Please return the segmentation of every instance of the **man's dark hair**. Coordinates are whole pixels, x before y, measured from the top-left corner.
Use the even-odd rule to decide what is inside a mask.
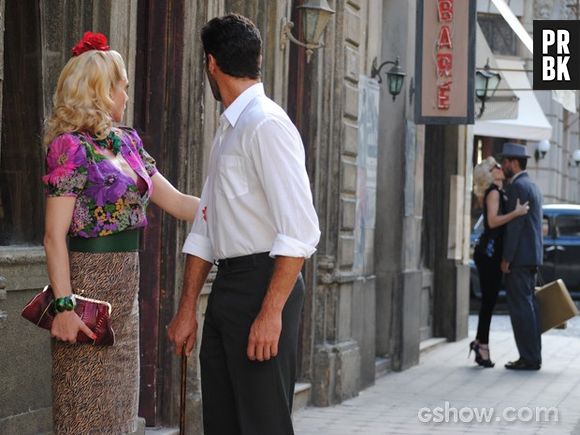
[[[201,37],[204,50],[206,55],[211,54],[216,60],[218,65],[222,72],[235,77],[256,79],[260,77],[260,58],[262,41],[258,28],[247,18],[238,14],[230,14],[225,16],[213,18],[202,28]]]

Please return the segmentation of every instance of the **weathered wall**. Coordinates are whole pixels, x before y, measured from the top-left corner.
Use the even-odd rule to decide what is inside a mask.
[[[319,96],[317,102],[318,173],[316,181],[317,208],[323,233],[318,252],[318,284],[315,289],[314,302],[314,350],[312,380],[313,384],[313,403],[322,406],[339,402],[358,393],[360,389],[375,382],[375,271],[374,240],[379,224],[374,222],[374,206],[378,197],[372,179],[377,173],[376,166],[360,164],[363,155],[376,161],[376,150],[372,140],[365,144],[363,131],[378,133],[376,121],[361,126],[361,91],[365,85],[374,57],[381,58],[382,33],[384,28],[382,11],[384,2],[358,0],[354,1],[337,1],[331,6],[337,11],[325,35],[325,49],[315,54],[317,72],[315,85]],[[368,219],[365,207],[370,207],[372,219]]]
[[[35,327],[19,315],[25,304],[47,283],[43,248],[0,248],[0,274],[6,278],[6,294],[4,299],[0,296],[0,377],[2,384],[0,391],[0,433],[18,435],[42,433],[51,430],[52,425],[51,402],[51,371],[50,338],[47,332]]]
[[[407,72],[404,89],[394,102],[383,84],[381,103],[381,111],[377,205],[377,227],[375,256],[377,280],[377,355],[389,357],[393,368],[399,370],[418,363],[420,317],[420,296],[423,276],[420,263],[421,245],[421,231],[423,192],[423,129],[415,126],[412,120],[413,106],[409,95],[414,73],[415,19],[416,12],[414,2],[405,2],[405,8],[399,1],[385,1],[383,12],[383,37],[382,60],[394,60],[398,55],[402,66]]]

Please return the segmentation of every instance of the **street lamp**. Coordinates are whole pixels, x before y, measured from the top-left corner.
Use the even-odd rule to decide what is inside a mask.
[[[536,163],[541,159],[545,158],[545,157],[547,153],[550,149],[551,145],[549,140],[544,139],[539,142],[538,143],[535,151],[534,156]]]
[[[336,12],[330,8],[327,0],[308,0],[301,5],[297,6],[302,19],[303,26],[303,38],[305,42],[300,41],[295,37],[291,33],[294,23],[286,18],[282,18],[281,41],[281,49],[284,50],[288,40],[298,45],[306,48],[306,60],[308,64],[314,51],[324,45],[319,41],[331,17]]]
[[[480,119],[485,109],[485,103],[492,97],[493,97],[500,83],[501,79],[500,74],[492,72],[489,65],[489,58],[483,70],[477,70],[476,73],[475,93],[477,98],[481,101],[481,106],[478,117]]]
[[[580,150],[575,150],[572,155],[572,159],[575,164],[576,167],[580,166]],[[572,166],[572,164],[573,163],[569,162],[569,166]]]
[[[371,78],[378,77],[378,84],[382,83],[382,79],[380,73],[383,67],[390,64],[394,65],[386,72],[389,91],[395,102],[396,97],[401,91],[406,74],[399,63],[399,59],[398,55],[395,61],[384,61],[377,69],[377,57],[374,58],[371,68]]]

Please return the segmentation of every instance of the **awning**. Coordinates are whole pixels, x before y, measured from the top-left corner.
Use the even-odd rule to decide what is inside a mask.
[[[506,80],[499,83],[501,88],[508,86],[512,89],[519,99],[518,106],[518,115],[516,119],[494,120],[483,120],[474,122],[474,135],[497,137],[535,141],[551,138],[552,128],[535,96],[524,68],[524,62],[516,59],[504,59],[496,58],[497,65]]]
[[[503,71],[497,71],[499,67],[493,54],[478,23],[476,26],[476,69],[483,69],[488,62],[492,72],[499,72],[501,79],[499,88],[495,95],[487,100],[485,105],[485,109],[481,117],[476,119],[482,121],[486,120],[505,119],[515,119],[518,115],[518,101],[519,99],[507,84],[507,80]],[[480,113],[481,103],[476,97],[475,102],[475,110],[476,116]]]

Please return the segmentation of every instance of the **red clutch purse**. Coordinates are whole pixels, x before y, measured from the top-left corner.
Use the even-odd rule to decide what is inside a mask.
[[[109,346],[114,344],[115,338],[110,319],[111,309],[111,305],[106,302],[87,298],[75,295],[76,303],[74,310],[80,318],[93,332],[97,337],[94,341],[81,331],[79,331],[76,341],[82,344],[92,344],[102,346]],[[52,308],[54,297],[51,286],[47,285],[44,290],[35,296],[24,308],[21,315],[26,319],[38,326],[50,331],[54,317],[54,312]]]

